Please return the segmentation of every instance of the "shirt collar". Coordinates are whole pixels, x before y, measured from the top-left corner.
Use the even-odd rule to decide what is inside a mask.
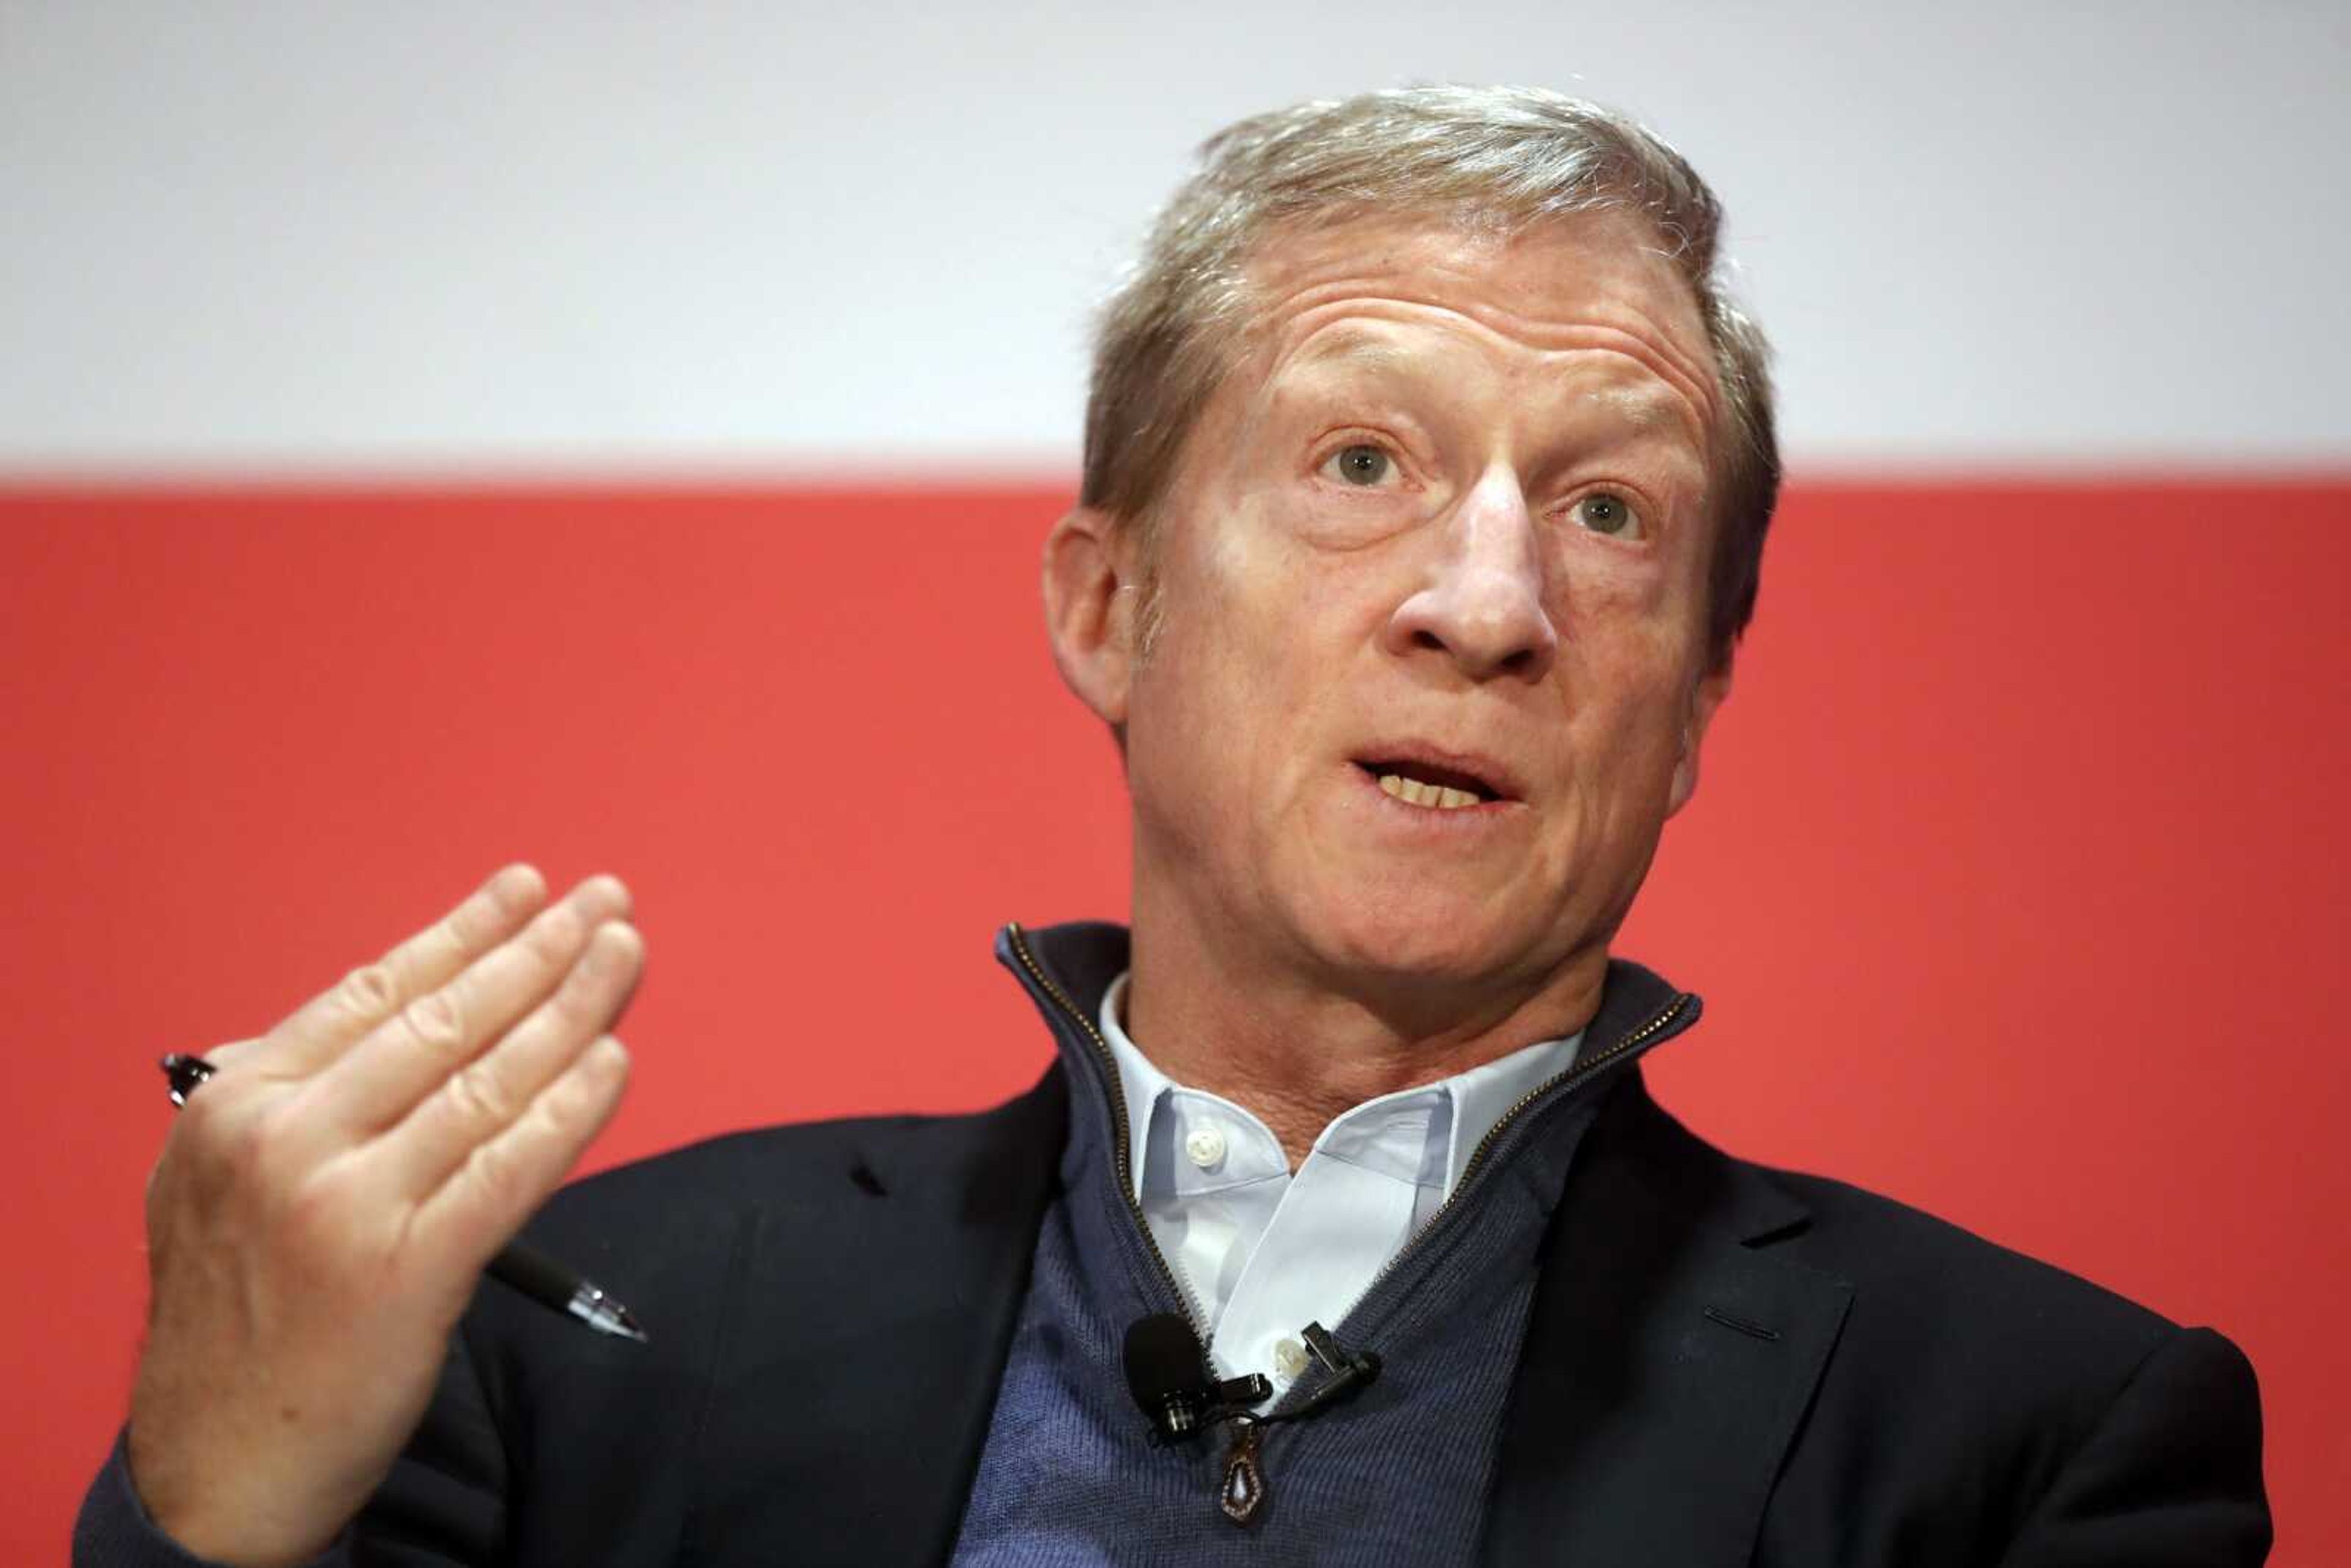
[[[1452,1197],[1479,1143],[1519,1100],[1573,1064],[1584,1035],[1581,1030],[1571,1036],[1539,1042],[1407,1093],[1442,1091],[1453,1114],[1433,1119],[1432,1126],[1442,1124],[1449,1134],[1440,1201]],[[1123,1030],[1118,1014],[1130,973],[1123,970],[1105,990],[1097,1021],[1116,1065],[1125,1107],[1134,1197],[1141,1201],[1151,1124],[1155,1109],[1166,1092],[1180,1088],[1150,1061]]]
[[[1105,991],[1099,1012],[1098,1026],[1110,1048],[1118,1073],[1125,1106],[1134,1197],[1139,1203],[1143,1190],[1144,1165],[1153,1112],[1162,1094],[1176,1085],[1155,1066],[1126,1034],[1118,1015],[1129,972],[1122,971]]]

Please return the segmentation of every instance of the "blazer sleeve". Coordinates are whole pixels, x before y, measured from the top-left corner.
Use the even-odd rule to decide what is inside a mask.
[[[2137,1568],[2252,1568],[2265,1562],[2272,1542],[2272,1523],[2262,1482],[2260,1405],[2256,1377],[2249,1361],[2230,1340],[2208,1329],[2191,1329],[2169,1335],[2143,1359],[2034,1508],[2001,1561],[2001,1568],[2077,1568],[2127,1563]]]
[[[505,1557],[507,1456],[461,1328],[453,1337],[438,1386],[417,1431],[366,1507],[329,1549],[301,1568],[485,1568]],[[73,1534],[72,1568],[220,1568],[188,1552],[156,1525],[138,1495],[128,1468],[125,1437],[119,1433],[112,1451],[84,1499]]]

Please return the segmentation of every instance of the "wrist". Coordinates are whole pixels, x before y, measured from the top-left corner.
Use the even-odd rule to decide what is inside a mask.
[[[303,1568],[326,1557],[342,1535],[344,1527],[286,1517],[283,1505],[236,1496],[233,1486],[220,1486],[170,1462],[164,1456],[140,1446],[127,1430],[122,1453],[124,1475],[136,1504],[151,1527],[208,1568]]]

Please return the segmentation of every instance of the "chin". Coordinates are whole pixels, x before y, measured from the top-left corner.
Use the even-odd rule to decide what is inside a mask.
[[[1465,980],[1514,967],[1523,945],[1522,935],[1512,931],[1492,897],[1425,886],[1413,890],[1337,901],[1316,924],[1323,939],[1315,944],[1338,968],[1355,973],[1374,972],[1437,980]]]

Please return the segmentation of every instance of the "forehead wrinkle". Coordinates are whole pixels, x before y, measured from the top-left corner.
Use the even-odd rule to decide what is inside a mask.
[[[1723,420],[1718,356],[1696,285],[1659,246],[1662,235],[1636,214],[1603,209],[1497,231],[1436,212],[1365,215],[1328,228],[1278,228],[1259,237],[1241,265],[1243,288],[1254,299],[1245,337],[1349,297],[1419,307],[1535,349],[1591,346],[1575,337],[1575,324],[1620,336],[1614,345],[1684,394],[1699,413],[1699,429],[1709,435]],[[1552,313],[1563,309],[1572,319],[1565,330]]]
[[[1286,369],[1357,363],[1377,369],[1413,368],[1426,357],[1344,317],[1315,326],[1311,319],[1336,306],[1377,302],[1407,305],[1468,329],[1471,334],[1547,357],[1597,350],[1631,360],[1672,392],[1655,387],[1594,387],[1589,395],[1608,402],[1646,428],[1653,428],[1672,414],[1687,420],[1702,443],[1719,416],[1717,386],[1710,372],[1700,373],[1677,347],[1656,331],[1615,322],[1583,321],[1573,323],[1537,320],[1493,307],[1474,304],[1466,309],[1422,294],[1391,292],[1366,295],[1362,282],[1341,280],[1308,287],[1276,303],[1259,318],[1265,325],[1289,315],[1275,338],[1292,336],[1303,327],[1303,340],[1275,354],[1268,380]]]

